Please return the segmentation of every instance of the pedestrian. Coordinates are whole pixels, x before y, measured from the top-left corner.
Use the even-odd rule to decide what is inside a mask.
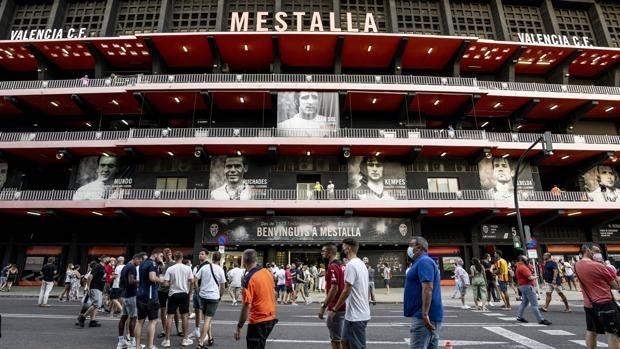
[[[389,295],[390,293],[390,285],[391,275],[392,277],[391,269],[386,262],[385,264],[384,262],[382,273],[384,281],[384,285],[386,289],[386,294]]]
[[[233,267],[228,273],[228,278],[230,286],[229,287],[229,293],[231,297],[233,306],[236,306],[240,300],[241,285],[241,281],[246,270],[239,268],[239,264],[235,263],[234,262]],[[276,275],[278,272],[276,270]]]
[[[204,320],[200,333],[200,337],[198,341],[198,345],[199,349],[213,344],[214,342],[211,323],[219,304],[221,297],[223,293],[226,280],[225,272],[219,264],[221,260],[221,252],[215,251],[212,257],[212,263],[208,263],[197,272],[196,276],[196,280],[200,280],[200,289],[199,294],[202,313]],[[273,280],[271,284],[273,286]]]
[[[325,267],[323,263],[321,263],[320,265],[319,263],[318,278],[318,288],[320,292],[324,292],[325,290],[325,276],[326,272]]]
[[[535,287],[536,277],[530,268],[527,257],[519,254],[516,269],[517,284],[522,297],[522,301],[517,310],[516,316],[516,320],[520,322],[527,323],[528,321],[523,317],[524,312],[528,305],[531,305],[532,311],[539,324],[545,325],[549,325],[553,324],[549,320],[544,319],[539,309],[536,290]]]
[[[566,281],[570,291],[571,289],[572,291],[573,286],[576,291],[580,291],[577,286],[575,281],[576,279],[574,273],[573,265],[572,262],[564,261],[564,265],[565,275]]]
[[[241,309],[239,320],[234,333],[235,340],[240,340],[240,332],[247,319],[248,325],[246,337],[246,344],[248,349],[264,349],[268,337],[277,323],[276,310],[276,305],[273,293],[273,279],[271,273],[257,264],[257,252],[252,249],[248,249],[243,252],[243,259],[244,267],[247,272],[242,282],[243,292],[243,305]]]
[[[485,253],[484,257],[481,261],[481,263],[485,269],[485,273],[487,285],[487,301],[490,307],[495,306],[494,302],[498,302],[496,282],[495,266],[493,262],[489,253]]]
[[[114,268],[114,271],[112,277],[112,284],[110,292],[110,317],[113,317],[116,312],[120,313],[122,310],[122,305],[121,300],[122,290],[120,287],[120,277],[121,273],[125,266],[124,262],[125,258],[122,256],[117,257],[117,263]]]
[[[351,238],[347,238],[342,241],[342,255],[348,259],[345,270],[344,277],[345,282],[344,289],[333,308],[340,309],[346,302],[345,320],[342,335],[343,348],[358,349],[366,348],[366,330],[367,324],[370,319],[370,311],[368,299],[368,271],[365,265],[357,256],[359,245],[356,239]],[[331,312],[327,318],[332,322],[336,315],[336,312]]]
[[[166,337],[162,342],[161,346],[165,348],[171,346],[170,339],[172,322],[175,314],[179,313],[181,318],[183,338],[180,346],[188,346],[193,344],[192,340],[188,338],[189,334],[188,324],[189,306],[189,286],[193,280],[193,274],[191,268],[183,263],[183,253],[179,251],[175,251],[174,256],[175,264],[167,268],[164,278],[164,285],[168,286],[169,292],[168,296],[167,313]]]
[[[78,301],[80,297],[80,289],[82,276],[80,272],[80,265],[75,265],[73,269],[73,276],[71,279],[71,286],[69,294],[69,301]]]
[[[71,288],[71,281],[72,277],[74,274],[73,269],[74,265],[70,263],[69,263],[65,272],[64,288],[63,291],[58,298],[58,301],[61,302],[65,296],[65,300],[68,301],[69,299],[69,295]]]
[[[310,267],[311,283],[310,287],[313,292],[317,291],[318,289],[318,268],[316,263]]]
[[[296,274],[295,272],[296,278],[294,279],[295,285],[295,294],[294,298],[293,305],[297,305],[297,297],[300,293],[306,305],[310,303],[309,297],[306,297],[305,291],[305,287],[307,283],[307,279],[305,277],[305,273],[303,269],[303,263],[298,260],[297,265]]]
[[[342,304],[340,308],[333,308],[344,290],[345,284],[344,279],[345,265],[340,262],[337,258],[337,246],[333,243],[327,243],[322,247],[321,254],[324,261],[328,264],[327,277],[328,281],[326,285],[327,293],[325,298],[322,303],[318,315],[319,319],[324,319],[324,314],[327,309],[328,314],[335,313],[332,317],[328,316],[326,323],[329,333],[332,349],[338,349],[342,348],[342,333],[344,324],[346,304]]]
[[[143,261],[140,265],[138,272],[138,276],[139,282],[136,299],[138,314],[137,322],[135,332],[136,344],[136,348],[141,348],[141,339],[142,329],[146,318],[148,318],[148,322],[145,349],[158,349],[154,344],[154,340],[157,322],[159,316],[160,306],[158,298],[159,285],[165,281],[158,275],[158,264],[163,263],[163,255],[162,250],[157,248],[151,251],[150,257]]]
[[[328,199],[332,199],[332,201],[335,197],[335,186],[332,180],[329,180],[326,189]]]
[[[115,266],[115,258],[106,258],[106,262],[104,267],[105,271],[105,282],[103,290],[103,303],[100,307],[100,310],[103,311],[110,308],[110,291],[112,287],[114,270]]]
[[[561,190],[558,186],[554,184],[550,191],[552,195],[555,200],[559,200],[559,199],[561,195]]]
[[[4,289],[7,285],[8,271],[9,269],[12,265],[12,263],[10,263],[1,269],[0,274],[0,291],[3,291]]]
[[[207,260],[208,252],[206,249],[202,249],[198,255],[199,264],[193,269],[194,281],[192,284],[193,292],[192,300],[194,311],[195,330],[192,332],[192,336],[198,339],[200,338],[201,318],[201,314],[202,308],[199,294],[201,282],[196,277],[197,273],[209,262]]]
[[[593,254],[600,253],[600,249],[597,244],[587,243],[581,246],[582,259],[575,263],[574,268],[575,274],[579,279],[583,300],[586,319],[586,348],[593,349],[597,348],[597,334],[606,334],[609,348],[620,348],[620,340],[618,336],[620,332],[617,306],[610,289],[620,289],[617,278],[609,274],[605,266],[597,262],[593,261]]]
[[[437,349],[438,345],[443,318],[443,308],[441,296],[440,276],[438,266],[428,255],[429,244],[425,238],[415,235],[410,242],[407,251],[407,257],[411,260],[412,264],[405,276],[404,301],[404,316],[412,318],[409,349]]]
[[[10,292],[10,291],[13,286],[13,285],[17,283],[19,271],[16,264],[14,262],[10,267],[7,272],[6,292]]]
[[[478,258],[472,258],[472,264],[470,268],[471,284],[474,302],[477,310],[486,311],[488,310],[486,306],[487,300],[487,284],[485,271],[483,266]]]
[[[455,265],[455,276],[457,287],[459,291],[459,297],[462,304],[461,309],[470,309],[470,306],[465,304],[465,297],[467,290],[470,285],[470,280],[468,274],[463,267],[464,262],[460,257],[456,257],[454,265]]]
[[[317,200],[322,199],[322,198],[321,194],[324,189],[324,188],[320,182],[318,181],[316,181],[313,187],[314,194],[315,200]]]
[[[286,299],[287,295],[286,278],[286,271],[283,265],[281,268],[277,271],[275,276],[276,280],[276,291],[277,303],[280,304],[285,304],[287,300]]]
[[[495,253],[495,272],[497,276],[499,287],[501,297],[504,303],[502,310],[511,310],[510,299],[508,295],[508,283],[510,279],[508,268],[508,264],[506,260],[502,256],[502,251],[498,249]]]
[[[369,261],[367,257],[363,257],[363,261],[367,267],[369,280],[369,297],[373,305],[376,305],[375,286],[375,271],[369,263],[368,264]]]
[[[82,83],[82,87],[83,86],[85,87],[89,85],[89,79],[88,75],[85,75],[80,79]]]
[[[169,292],[169,286],[164,283],[159,285],[158,294],[158,299],[160,307],[160,319],[162,326],[162,332],[158,334],[158,338],[164,338],[168,330],[167,311],[166,312]],[[163,279],[168,268],[176,264],[173,258],[172,251],[170,248],[163,248],[163,261],[160,263],[158,263],[158,273],[159,277]],[[178,324],[176,324],[177,328],[178,330]]]
[[[84,299],[82,308],[78,317],[78,325],[83,328],[85,324],[86,317],[90,316],[89,327],[100,327],[101,325],[96,319],[98,309],[103,305],[103,292],[105,280],[105,265],[108,263],[109,259],[106,255],[100,257],[98,262],[93,263],[90,273],[87,279],[87,284],[88,292]]]
[[[544,267],[543,278],[545,282],[546,294],[546,298],[545,305],[540,309],[544,312],[548,311],[552,296],[552,292],[556,291],[561,298],[565,306],[564,312],[571,312],[566,296],[563,293],[561,287],[561,281],[558,285],[558,275],[559,271],[558,264],[551,258],[551,254],[547,252],[543,254]]]
[[[137,278],[137,267],[139,267],[142,261],[142,256],[139,254],[135,254],[132,259],[120,272],[119,287],[122,291],[121,295],[122,301],[122,307],[121,316],[118,325],[118,340],[117,349],[130,348],[135,348],[136,344],[135,333],[136,323],[138,315],[136,299],[137,289],[139,282]],[[128,336],[125,337],[126,327],[128,327]],[[129,322],[128,326],[126,325],[129,318]]]
[[[285,275],[285,283],[287,295],[285,303],[288,304],[293,304],[294,291],[293,286],[293,269],[290,264],[286,266]]]
[[[57,268],[54,263],[56,259],[53,257],[49,257],[47,264],[44,265],[41,270],[42,278],[41,286],[38,301],[38,305],[42,307],[48,307],[48,301],[49,295],[54,285],[54,278],[57,273]]]

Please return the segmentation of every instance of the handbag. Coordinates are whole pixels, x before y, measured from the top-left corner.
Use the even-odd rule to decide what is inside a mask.
[[[600,323],[604,328],[606,332],[615,334],[616,336],[620,335],[620,308],[616,302],[611,289],[609,290],[612,299],[608,301],[594,302],[591,298],[588,293],[582,285],[582,290],[590,302],[593,310],[597,317]],[[574,271],[579,279],[575,265]]]

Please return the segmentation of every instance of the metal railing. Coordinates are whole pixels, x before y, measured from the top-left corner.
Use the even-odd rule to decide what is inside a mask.
[[[263,84],[267,83],[280,84],[298,84],[305,83],[328,84],[359,84],[370,85],[375,84],[470,87],[483,91],[500,90],[507,90],[539,92],[620,95],[620,87],[577,85],[568,85],[536,83],[486,81],[480,81],[474,78],[396,75],[296,74],[178,74],[172,75],[165,74],[161,75],[143,75],[121,76],[93,79],[15,81],[0,81],[0,90],[44,89],[120,87],[137,87],[155,84],[188,84],[247,83]]]
[[[324,191],[319,192],[291,189],[262,189],[252,188],[249,194],[252,200],[285,200],[289,201],[314,200],[358,200],[362,201],[387,200],[462,200],[473,201],[478,200],[503,202],[508,206],[512,205],[512,195],[496,195],[486,190],[463,190],[455,192],[431,192],[425,189],[400,189],[386,190],[379,196],[373,191],[354,189],[337,189],[332,192]],[[91,198],[87,201],[112,200],[211,200],[210,189],[184,189],[170,190],[148,189],[131,189],[117,188],[99,192],[81,193],[75,197],[76,190],[8,190],[0,191],[0,201],[68,201],[81,198]],[[563,192],[556,194],[546,191],[519,191],[519,201],[550,202],[556,201],[569,202],[587,202],[591,201],[586,192]]]
[[[542,134],[530,133],[509,133],[487,132],[483,130],[424,129],[364,129],[346,128],[329,130],[315,129],[242,128],[163,128],[161,129],[133,129],[121,131],[82,131],[60,132],[0,132],[0,142],[35,142],[68,141],[123,140],[147,138],[151,139],[164,138],[200,138],[204,137],[223,138],[307,137],[314,138],[352,138],[373,139],[389,138],[487,140],[491,142],[526,143],[531,143],[537,140]],[[590,135],[552,134],[553,143],[578,144],[620,144],[620,135]]]

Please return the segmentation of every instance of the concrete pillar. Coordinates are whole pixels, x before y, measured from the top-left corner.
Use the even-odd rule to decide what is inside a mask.
[[[105,11],[100,35],[104,37],[108,37],[115,36],[115,29],[116,23],[118,16],[118,12],[120,4],[120,0],[108,0]]]
[[[495,30],[496,32],[496,40],[506,41],[510,41],[510,33],[508,29],[504,11],[503,6],[501,0],[492,0],[490,3],[491,7]]]
[[[198,259],[198,255],[200,251],[202,248],[202,243],[204,228],[206,226],[206,222],[204,218],[202,218],[196,223],[194,232],[193,255],[193,259],[192,263],[195,265],[199,264]]]
[[[0,3],[0,38],[5,39],[10,39],[10,34],[11,24],[15,8],[15,0],[2,0]]]

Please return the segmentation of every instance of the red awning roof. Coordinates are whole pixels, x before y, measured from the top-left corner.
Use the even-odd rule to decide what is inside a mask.
[[[206,70],[210,70],[213,64],[213,55],[206,35],[200,34],[153,34],[149,36],[157,50],[168,67],[173,68],[202,68]]]
[[[36,48],[52,62],[59,67],[65,70],[93,70],[95,65],[95,61],[86,45],[86,41],[82,40],[76,40],[68,42],[57,40],[58,41],[34,42],[32,45]]]
[[[10,71],[22,72],[27,71],[36,71],[38,67],[38,63],[36,59],[26,46],[26,43],[19,43],[6,41],[4,42],[0,42],[0,65],[4,68]]]

